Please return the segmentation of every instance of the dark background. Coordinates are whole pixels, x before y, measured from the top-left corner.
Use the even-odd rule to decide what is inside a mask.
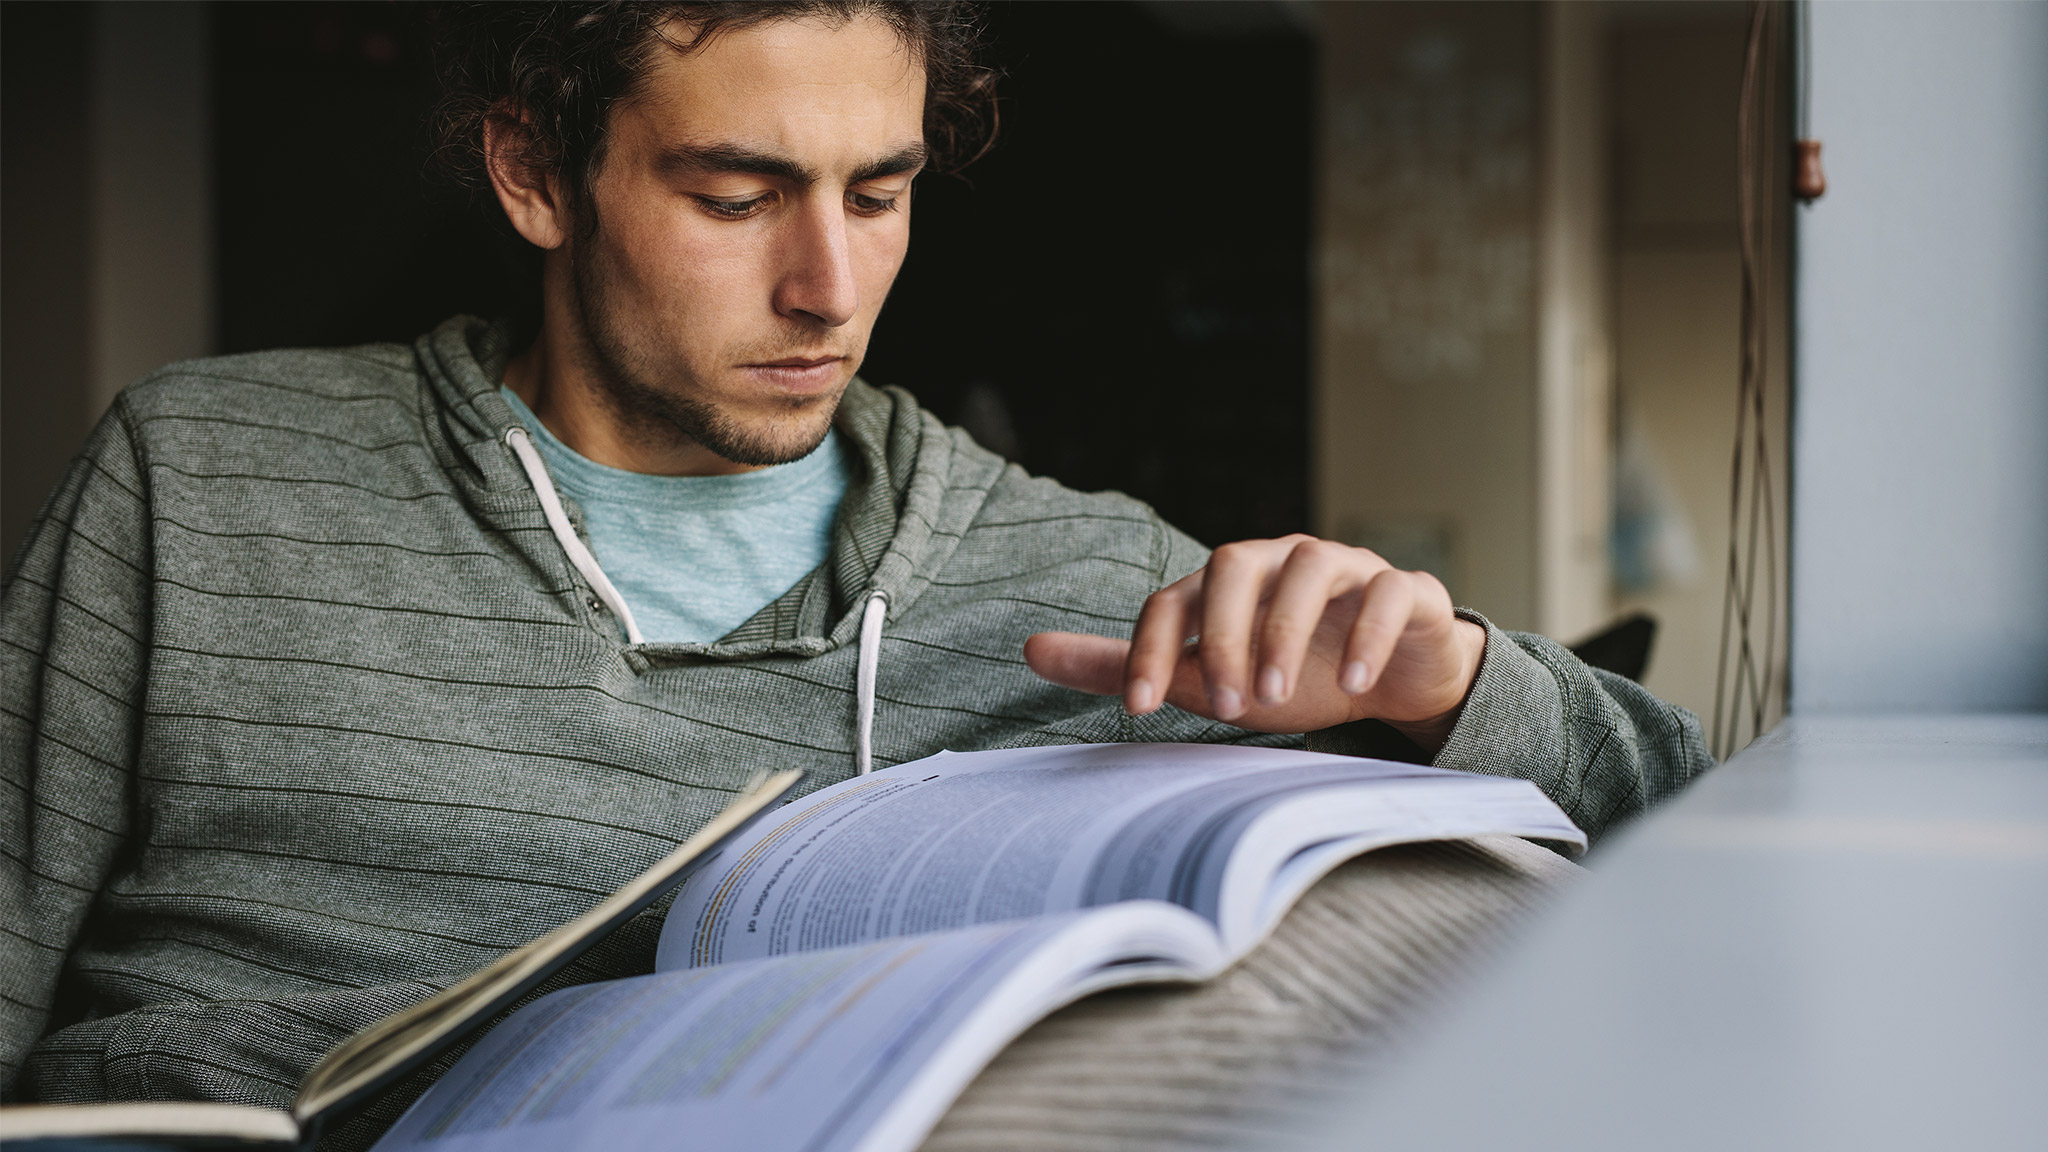
[[[861,371],[870,382],[900,384],[1026,467],[1081,488],[1126,490],[1208,544],[1307,528],[1308,259],[1315,44],[1264,4],[1002,3],[990,8],[991,62],[1005,72],[999,146],[959,178],[924,176],[917,187],[912,249]],[[219,350],[409,339],[452,313],[502,314],[531,290],[484,216],[428,173],[425,121],[435,91],[419,8],[402,4],[216,4],[212,10]]]

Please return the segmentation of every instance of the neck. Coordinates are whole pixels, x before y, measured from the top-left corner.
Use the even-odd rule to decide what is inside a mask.
[[[566,269],[551,251],[544,275],[546,298],[541,332],[532,345],[506,363],[503,383],[523,401],[558,440],[586,459],[620,470],[653,475],[684,476],[724,475],[756,470],[757,466],[739,464],[721,457],[672,426],[651,427],[644,421],[635,421],[610,402],[602,382],[597,378],[573,300],[565,291]]]

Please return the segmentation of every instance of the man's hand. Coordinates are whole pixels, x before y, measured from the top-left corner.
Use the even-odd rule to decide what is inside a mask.
[[[1398,570],[1368,550],[1299,535],[1225,545],[1214,552],[1207,566],[1148,598],[1131,641],[1073,633],[1040,633],[1028,638],[1024,654],[1033,671],[1055,683],[1099,694],[1121,694],[1127,711],[1140,716],[1167,704],[1253,730],[1302,733],[1368,717],[1386,721],[1432,754],[1446,741],[1476,674],[1486,641],[1483,628],[1455,617],[1448,593],[1433,575]]]

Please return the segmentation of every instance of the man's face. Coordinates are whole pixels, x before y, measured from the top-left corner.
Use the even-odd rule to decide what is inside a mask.
[[[606,150],[590,187],[597,229],[567,242],[586,365],[631,433],[657,443],[683,434],[736,464],[771,464],[801,458],[821,443],[907,250],[911,180],[923,163],[924,72],[892,29],[870,17],[848,21],[776,20],[721,34],[687,57],[664,49],[637,94],[613,111]]]

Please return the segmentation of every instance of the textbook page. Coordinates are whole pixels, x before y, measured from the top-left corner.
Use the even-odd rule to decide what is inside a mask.
[[[1180,908],[1149,902],[1081,913],[573,987],[540,998],[503,1021],[431,1088],[377,1145],[378,1152],[448,1152],[659,1147],[883,1152],[914,1147],[982,1066],[1018,1033],[1050,1011],[1089,992],[1123,983],[1204,977],[1221,965],[1209,927]]]
[[[1137,898],[1168,899],[1218,922],[1224,867],[1238,838],[1266,809],[1318,791],[1367,785],[1382,799],[1372,828],[1343,824],[1282,851],[1265,880],[1292,854],[1314,842],[1377,829],[1382,842],[1510,830],[1461,800],[1509,791],[1574,836],[1579,834],[1531,784],[1412,765],[1287,750],[1220,745],[1106,744],[942,754],[841,783],[787,805],[734,842],[682,887],[663,928],[657,968],[686,968],[1039,915]]]

